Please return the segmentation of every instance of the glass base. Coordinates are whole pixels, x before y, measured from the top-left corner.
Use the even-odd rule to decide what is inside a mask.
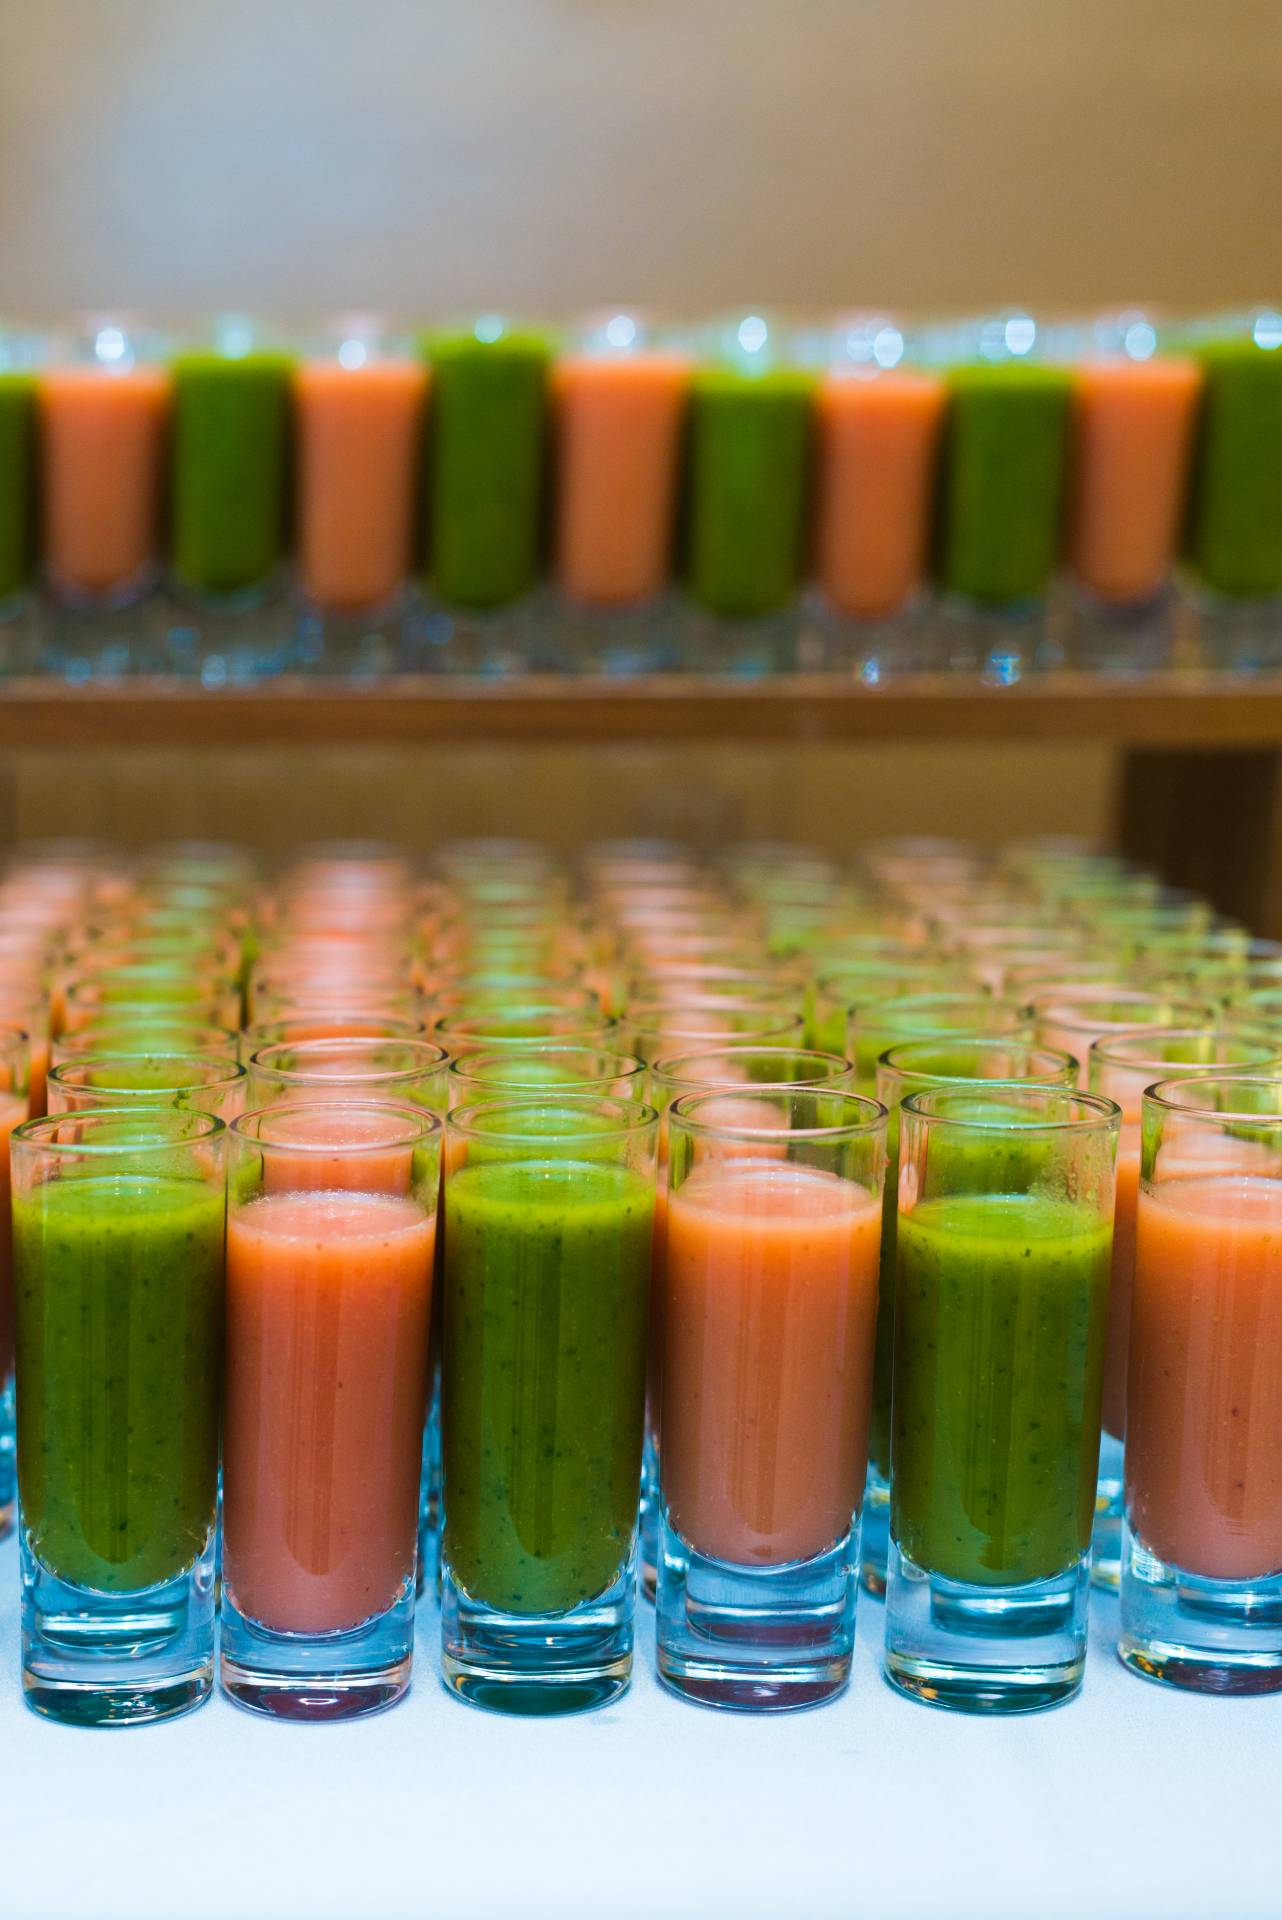
[[[1124,1665],[1145,1678],[1181,1689],[1208,1693],[1249,1695],[1282,1691],[1282,1572],[1247,1582],[1211,1580],[1183,1572],[1161,1561],[1124,1528],[1119,1656]]]
[[[1018,1586],[982,1587],[932,1576],[903,1555],[892,1538],[887,1599],[885,1675],[896,1689],[928,1704],[976,1714],[1006,1714],[1036,1711],[1063,1703],[1080,1689],[1085,1665],[1089,1569],[1088,1556],[1059,1576]]]
[[[624,1694],[631,1681],[636,1573],[632,1558],[607,1593],[566,1612],[540,1615],[516,1615],[493,1610],[464,1591],[455,1580],[445,1559],[442,1572],[442,1677],[447,1690],[468,1704],[503,1713],[527,1716],[553,1716],[597,1709]]]
[[[1062,644],[1064,663],[1074,669],[1122,676],[1149,673],[1172,665],[1176,646],[1176,602],[1169,590],[1139,603],[1121,604],[1102,601],[1081,590],[1070,593],[1063,609]]]
[[[33,675],[43,669],[45,609],[33,593],[24,591],[0,600],[0,679]]]
[[[8,1537],[15,1529],[17,1510],[16,1461],[16,1433],[14,1377],[12,1369],[0,1388],[0,1541]]]
[[[39,1562],[26,1537],[21,1540],[23,1689],[27,1705],[45,1717],[80,1726],[132,1725],[173,1717],[201,1706],[213,1690],[214,1558],[212,1531],[200,1561],[177,1577],[137,1593],[113,1594],[85,1589],[62,1580]]]
[[[797,609],[745,618],[722,617],[698,606],[687,608],[682,624],[680,668],[694,673],[753,679],[790,671],[795,667],[804,617]]]
[[[889,1484],[871,1464],[868,1471],[861,1530],[860,1585],[874,1598],[883,1599],[886,1593],[889,1546]]]
[[[818,1705],[840,1694],[848,1685],[854,1638],[858,1553],[857,1529],[827,1552],[810,1560],[773,1567],[744,1567],[696,1553],[664,1520],[657,1613],[657,1664],[660,1681],[671,1691],[701,1704],[740,1711],[789,1711]]]
[[[163,645],[164,664],[170,673],[208,687],[247,685],[288,671],[294,640],[294,614],[281,590],[282,582],[275,578],[270,584],[231,594],[203,597],[174,594],[170,596]]]
[[[818,599],[809,608],[815,655],[812,664],[819,670],[838,673],[873,688],[899,676],[930,671],[938,662],[924,599],[919,599],[889,615],[873,617],[845,616]]]
[[[1198,633],[1198,648],[1202,665],[1212,669],[1245,673],[1269,671],[1282,667],[1282,597],[1263,599],[1230,599],[1194,590],[1188,593]]]
[[[122,605],[105,602],[99,606],[51,602],[45,609],[42,648],[42,668],[74,685],[161,672],[165,666],[165,608],[162,598],[152,591]]]
[[[442,1483],[441,1462],[440,1386],[438,1372],[434,1380],[425,1421],[420,1484],[416,1578],[416,1592],[420,1597],[430,1584],[439,1597],[441,1497]]]
[[[1115,1594],[1119,1591],[1121,1573],[1123,1493],[1123,1443],[1105,1432],[1101,1438],[1095,1517],[1093,1522],[1091,1552],[1091,1584],[1098,1589]]]
[[[1041,602],[1017,603],[1007,607],[989,607],[954,597],[938,600],[932,611],[928,644],[931,667],[936,670],[975,674],[991,685],[1012,685],[1042,663],[1048,640],[1046,609]]]
[[[656,1444],[652,1433],[647,1426],[643,1451],[641,1488],[638,1517],[638,1544],[639,1586],[644,1597],[652,1603],[656,1600],[661,1542],[658,1461]]]
[[[414,1582],[410,1576],[396,1602],[384,1612],[352,1629],[322,1634],[288,1633],[267,1628],[241,1614],[226,1587],[223,1592],[219,1673],[220,1687],[239,1707],[275,1718],[309,1722],[343,1720],[366,1716],[395,1704],[410,1688],[414,1619]]]
[[[409,617],[407,632],[410,658],[415,666],[424,671],[475,677],[508,677],[524,673],[530,668],[540,614],[536,596],[527,596],[512,605],[489,610],[452,609],[432,600],[421,601]]]
[[[594,608],[562,600],[549,609],[541,624],[537,662],[544,670],[613,676],[628,676],[674,670],[680,659],[676,611],[670,598],[642,605]]]
[[[409,659],[409,644],[406,631],[406,610],[402,601],[391,606],[362,613],[345,613],[302,607],[296,614],[289,662],[290,670],[306,674],[360,680],[375,679],[402,671]]]

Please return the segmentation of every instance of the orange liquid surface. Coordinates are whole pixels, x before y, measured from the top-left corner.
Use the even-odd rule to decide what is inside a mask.
[[[1231,1173],[1173,1179],[1139,1195],[1125,1462],[1128,1510],[1139,1538],[1161,1559],[1197,1576],[1242,1581],[1282,1571],[1282,1181]]]
[[[663,1298],[662,1473],[670,1517],[682,1536],[700,1552],[742,1565],[776,1565],[815,1556],[848,1532],[866,1474],[880,1235],[881,1205],[854,1186],[822,1171],[757,1161],[696,1171],[668,1201]]]
[[[227,1242],[227,1345],[224,1444],[225,1581],[238,1609],[280,1631],[324,1632],[353,1626],[391,1605],[414,1567],[435,1227],[410,1201],[388,1196],[340,1193],[269,1194],[230,1214]]]

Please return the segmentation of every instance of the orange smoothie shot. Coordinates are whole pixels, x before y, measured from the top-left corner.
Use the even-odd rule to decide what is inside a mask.
[[[224,1581],[241,1615],[279,1632],[321,1634],[351,1629],[392,1607],[414,1574],[435,1224],[405,1195],[328,1190],[265,1193],[230,1214],[227,1246],[227,1364],[224,1427]]]
[[[691,376],[690,360],[676,352],[649,349],[632,352],[567,354],[556,361],[552,375],[556,457],[555,522],[556,580],[570,600],[594,607],[636,606],[657,598],[667,586],[671,572],[681,441]]]
[[[1125,1468],[1128,1518],[1133,1532],[1148,1550],[1181,1571],[1213,1580],[1245,1582],[1282,1572],[1282,1180],[1232,1172],[1161,1180],[1141,1190],[1138,1206]]]
[[[46,572],[56,594],[73,601],[97,602],[124,599],[148,587],[159,566],[162,485],[171,401],[171,382],[165,369],[134,364],[120,369],[94,365],[49,366],[38,378],[42,535]]]
[[[412,531],[415,517],[428,380],[427,366],[418,356],[380,357],[357,340],[343,342],[334,358],[306,360],[295,369],[297,545],[300,582],[307,600],[321,612],[357,613],[390,605],[403,589],[412,571]]]
[[[891,615],[915,595],[926,573],[936,464],[945,413],[946,387],[942,379],[925,372],[896,369],[864,376],[835,371],[824,377],[817,389],[818,470],[815,536],[815,577],[829,605],[840,614],[861,619]]]
[[[698,1166],[668,1200],[664,1284],[664,1377],[661,1459],[668,1522],[699,1554],[746,1567],[772,1567],[815,1558],[850,1532],[866,1476],[882,1211],[878,1198],[833,1173],[799,1164],[753,1160]]]
[[[1181,534],[1202,376],[1194,360],[1159,355],[1143,361],[1111,356],[1081,365],[1074,374],[1068,564],[1075,581],[1101,601],[1121,606],[1141,603],[1157,595],[1170,577]]]

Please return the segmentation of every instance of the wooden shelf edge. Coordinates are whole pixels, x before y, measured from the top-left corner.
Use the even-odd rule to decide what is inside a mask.
[[[279,681],[248,688],[201,689],[180,682],[146,681],[75,687],[35,679],[0,685],[0,749],[121,746],[203,748],[267,744],[304,746],[352,743],[682,742],[704,740],[825,743],[913,740],[989,741],[1072,740],[1196,749],[1282,747],[1282,677],[1232,680],[1182,672],[1128,681],[1065,673],[1035,677],[1013,687],[992,687],[944,676],[908,677],[874,689],[836,676],[809,673],[748,682],[690,676],[656,676],[637,680],[534,676],[492,681],[427,676],[392,678],[374,686],[319,680]]]

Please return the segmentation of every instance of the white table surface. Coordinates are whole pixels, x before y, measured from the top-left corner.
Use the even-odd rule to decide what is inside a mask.
[[[644,1609],[633,1689],[611,1709],[564,1721],[513,1721],[456,1705],[438,1683],[436,1609],[421,1611],[416,1686],[397,1709],[353,1726],[281,1727],[241,1712],[219,1698],[185,1720],[127,1731],[83,1731],[43,1723],[23,1707],[19,1688],[16,1546],[0,1546],[0,1920],[277,1920],[413,1916],[700,1920],[846,1920],[865,1915],[916,1920],[1081,1920],[1245,1920],[1282,1914],[1282,1699],[1216,1700],[1176,1694],[1126,1675],[1110,1651],[1117,1603],[1096,1602],[1086,1688],[1069,1706],[1023,1719],[985,1722],[920,1706],[895,1696],[878,1675],[882,1608],[862,1595],[856,1670],[849,1694],[823,1710],[757,1719],[691,1707],[662,1694],[652,1676],[653,1612]]]

